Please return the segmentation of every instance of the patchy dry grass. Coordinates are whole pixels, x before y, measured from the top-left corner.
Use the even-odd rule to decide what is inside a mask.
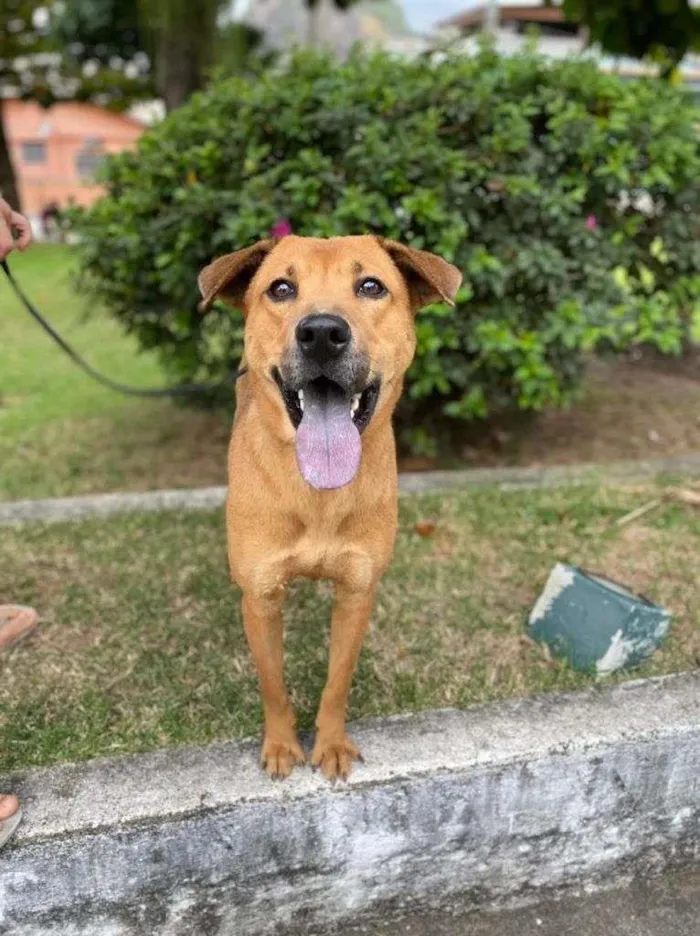
[[[3,530],[0,539],[0,597],[37,606],[44,620],[37,633],[0,657],[0,762],[2,769],[256,733],[262,722],[256,687],[243,636],[236,593],[227,580],[222,517],[217,513],[172,513]],[[667,605],[674,612],[673,632],[664,649],[638,672],[655,675],[700,664],[700,590],[696,558],[700,553],[700,510],[669,504],[628,528],[616,528],[613,521],[654,496],[655,487],[613,489],[574,488],[535,492],[474,491],[456,495],[403,500],[401,531],[393,567],[383,582],[352,696],[350,717],[444,706],[464,706],[501,697],[582,686],[590,679],[550,660],[524,638],[524,621],[555,560],[562,559],[601,570]],[[288,608],[287,659],[288,678],[303,728],[310,729],[325,677],[330,588],[303,583],[293,587]],[[435,535],[424,539],[414,532],[420,519],[436,520]]]

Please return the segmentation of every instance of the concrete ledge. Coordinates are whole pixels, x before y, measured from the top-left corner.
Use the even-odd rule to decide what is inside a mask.
[[[204,934],[256,936],[286,930],[301,932],[412,903],[436,903],[460,894],[469,906],[482,906],[584,881],[607,881],[614,875],[690,863],[700,857],[700,672],[567,695],[554,695],[475,708],[466,712],[446,711],[361,723],[353,732],[366,758],[347,785],[332,787],[303,767],[285,784],[268,782],[257,766],[257,743],[229,743],[40,770],[0,780],[0,788],[16,790],[24,800],[27,818],[13,845],[0,852],[0,931],[6,936],[185,936]]]
[[[32,522],[60,522],[132,512],[192,509],[217,509],[225,503],[226,487],[210,487],[197,489],[161,490],[139,493],[117,493],[37,500],[28,500],[0,503],[0,527]]]
[[[493,468],[407,473],[402,473],[398,479],[402,494],[431,493],[474,486],[496,485],[506,489],[516,489],[589,483],[600,481],[630,481],[654,478],[664,474],[684,476],[700,476],[700,454],[683,457],[597,464],[515,468]],[[152,511],[220,508],[225,502],[226,488],[222,486],[196,489],[161,490],[139,493],[116,493],[0,503],[0,526],[36,522],[58,522],[137,511]]]

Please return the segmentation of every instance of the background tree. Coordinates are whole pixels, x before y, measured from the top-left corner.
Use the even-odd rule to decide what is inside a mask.
[[[109,68],[111,63],[120,62],[127,68],[146,63],[149,93],[162,100],[168,110],[182,105],[193,92],[203,87],[207,71],[214,62],[217,34],[217,17],[226,4],[223,0],[129,0],[93,0],[88,5],[82,0],[66,0],[61,16],[56,20],[55,33],[63,48],[71,50],[82,64],[97,62],[101,68]]]
[[[217,16],[226,3],[218,0],[138,0],[138,22],[147,50],[152,58],[156,93],[163,101],[168,110],[181,106],[193,92],[203,87],[207,71],[213,66],[217,32]]]
[[[669,75],[688,52],[700,48],[700,10],[691,6],[689,0],[564,0],[563,9],[567,18],[584,25],[588,29],[591,42],[598,44],[606,51],[614,55],[624,55],[640,59],[648,58],[661,64],[663,75]]]
[[[131,15],[132,0],[96,0],[89,4],[74,2],[68,4],[36,0],[5,0],[0,6],[0,84],[3,96],[37,100],[45,108],[60,100],[90,100],[102,106],[125,110],[135,99],[152,95],[149,59],[143,52]],[[21,206],[3,121],[0,116],[0,189],[14,205]],[[76,26],[88,24],[93,38],[92,45],[82,44]]]

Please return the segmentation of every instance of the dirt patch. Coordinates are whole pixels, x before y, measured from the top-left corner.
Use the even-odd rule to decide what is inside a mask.
[[[532,419],[522,417],[505,425],[485,429],[483,435],[463,448],[460,454],[471,466],[519,465],[527,466],[600,462],[641,458],[669,457],[700,451],[700,361],[697,365],[697,377],[692,377],[694,362],[644,357],[639,360],[591,360],[579,401],[566,410],[546,412]]]

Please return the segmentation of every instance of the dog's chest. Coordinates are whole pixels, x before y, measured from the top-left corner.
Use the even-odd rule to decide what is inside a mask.
[[[302,577],[313,579],[325,579],[343,583],[354,589],[367,590],[376,576],[376,558],[360,546],[337,540],[322,542],[312,539],[302,539],[286,564],[287,579]]]

